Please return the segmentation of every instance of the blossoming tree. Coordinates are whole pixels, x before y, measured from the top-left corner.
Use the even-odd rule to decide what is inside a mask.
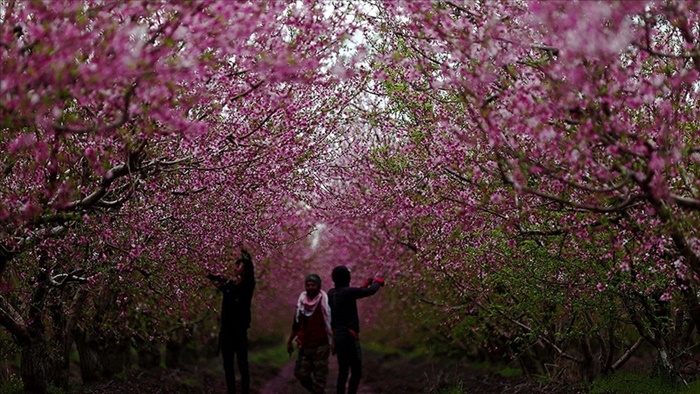
[[[419,292],[444,296],[444,322],[472,326],[478,339],[494,331],[512,343],[515,337],[544,348],[537,356],[546,362],[573,361],[591,378],[597,371],[615,371],[644,340],[657,348],[663,368],[673,372],[672,359],[689,349],[688,335],[698,325],[697,172],[697,6],[686,2],[485,2],[394,2],[377,4],[366,13],[373,80],[365,95],[375,105],[357,109],[366,122],[355,130],[366,145],[352,166],[338,167],[347,183],[338,188],[348,212],[362,216],[363,227],[383,228],[381,252],[390,244],[416,253]],[[407,272],[405,260],[387,259],[400,272]],[[637,342],[623,342],[630,327],[639,335]]]

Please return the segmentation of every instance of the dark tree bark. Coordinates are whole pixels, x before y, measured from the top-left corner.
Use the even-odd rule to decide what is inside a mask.
[[[160,366],[161,358],[161,353],[158,345],[151,342],[143,341],[138,341],[136,346],[137,346],[138,367],[145,369],[151,369]]]
[[[20,374],[24,387],[26,393],[47,393],[47,373],[50,368],[49,361],[47,357],[48,351],[48,347],[44,341],[35,341],[30,344],[22,347],[21,355]]]
[[[101,365],[104,378],[108,379],[130,368],[131,364],[130,348],[129,343],[125,340],[120,340],[112,339],[107,341],[101,348],[99,359]]]
[[[89,383],[98,381],[101,376],[101,367],[99,359],[99,354],[96,343],[90,341],[87,334],[84,330],[78,329],[75,334],[75,342],[79,357],[79,364],[81,376],[83,383]]]

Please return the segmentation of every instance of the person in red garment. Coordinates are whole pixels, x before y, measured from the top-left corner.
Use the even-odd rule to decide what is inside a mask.
[[[221,351],[228,394],[236,394],[236,383],[234,367],[234,357],[236,357],[241,378],[241,390],[242,394],[248,394],[250,390],[250,378],[248,356],[248,339],[247,334],[251,321],[251,305],[255,283],[254,266],[251,256],[246,249],[241,249],[241,256],[234,262],[234,278],[229,279],[218,275],[208,274],[207,278],[211,280],[223,294],[221,310],[221,324],[219,338],[219,347]]]
[[[321,290],[321,278],[316,274],[310,274],[305,277],[305,291],[300,294],[297,302],[292,329],[287,345],[289,354],[293,352],[295,338],[298,345],[298,356],[294,372],[295,377],[300,381],[301,385],[311,393],[324,393],[329,370],[328,361],[330,353],[333,352],[333,334],[331,328],[331,313],[328,302],[328,297],[325,291]]]
[[[362,361],[359,335],[360,331],[358,314],[356,301],[375,294],[384,283],[384,279],[379,276],[365,280],[363,287],[350,287],[351,274],[349,269],[345,266],[336,266],[332,272],[332,277],[335,287],[329,290],[328,294],[331,311],[331,319],[338,364],[337,394],[345,394],[347,385],[347,393],[356,394],[362,374]],[[348,382],[349,372],[351,377]]]

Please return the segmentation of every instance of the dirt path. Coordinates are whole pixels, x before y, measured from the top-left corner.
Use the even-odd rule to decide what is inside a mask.
[[[426,358],[408,358],[404,356],[381,354],[363,351],[363,376],[360,387],[360,394],[434,393],[453,387],[458,381],[463,393],[496,394],[548,394],[577,393],[577,390],[558,389],[535,382],[528,382],[522,377],[504,377],[487,370],[467,364],[434,360]],[[130,370],[124,377],[85,386],[70,392],[85,394],[221,394],[226,392],[223,369],[220,358],[214,358],[177,369]],[[293,375],[295,359],[293,358],[280,369],[270,366],[251,364],[251,393],[256,394],[305,394],[306,392]],[[330,361],[330,369],[326,390],[327,394],[336,393],[337,361],[333,356]]]
[[[267,382],[259,391],[260,394],[304,394],[309,392],[305,391],[294,376],[295,359],[293,359],[279,370],[279,374]],[[336,358],[332,357],[329,364],[329,374],[326,389],[326,393],[336,393],[336,382],[338,371]],[[368,385],[361,384],[357,394],[375,394]]]

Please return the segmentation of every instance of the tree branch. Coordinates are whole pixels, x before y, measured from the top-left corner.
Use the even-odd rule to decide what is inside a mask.
[[[77,134],[100,133],[113,130],[118,128],[125,124],[129,119],[129,109],[130,103],[135,94],[135,89],[138,83],[139,82],[134,82],[127,90],[124,96],[121,112],[121,116],[113,122],[101,127],[94,126],[81,128],[75,127],[71,127],[58,124],[54,124],[52,128],[61,133]]]
[[[624,363],[630,359],[632,355],[636,352],[645,340],[645,338],[640,336],[634,344],[615,362],[612,366],[613,371],[618,370]]]

